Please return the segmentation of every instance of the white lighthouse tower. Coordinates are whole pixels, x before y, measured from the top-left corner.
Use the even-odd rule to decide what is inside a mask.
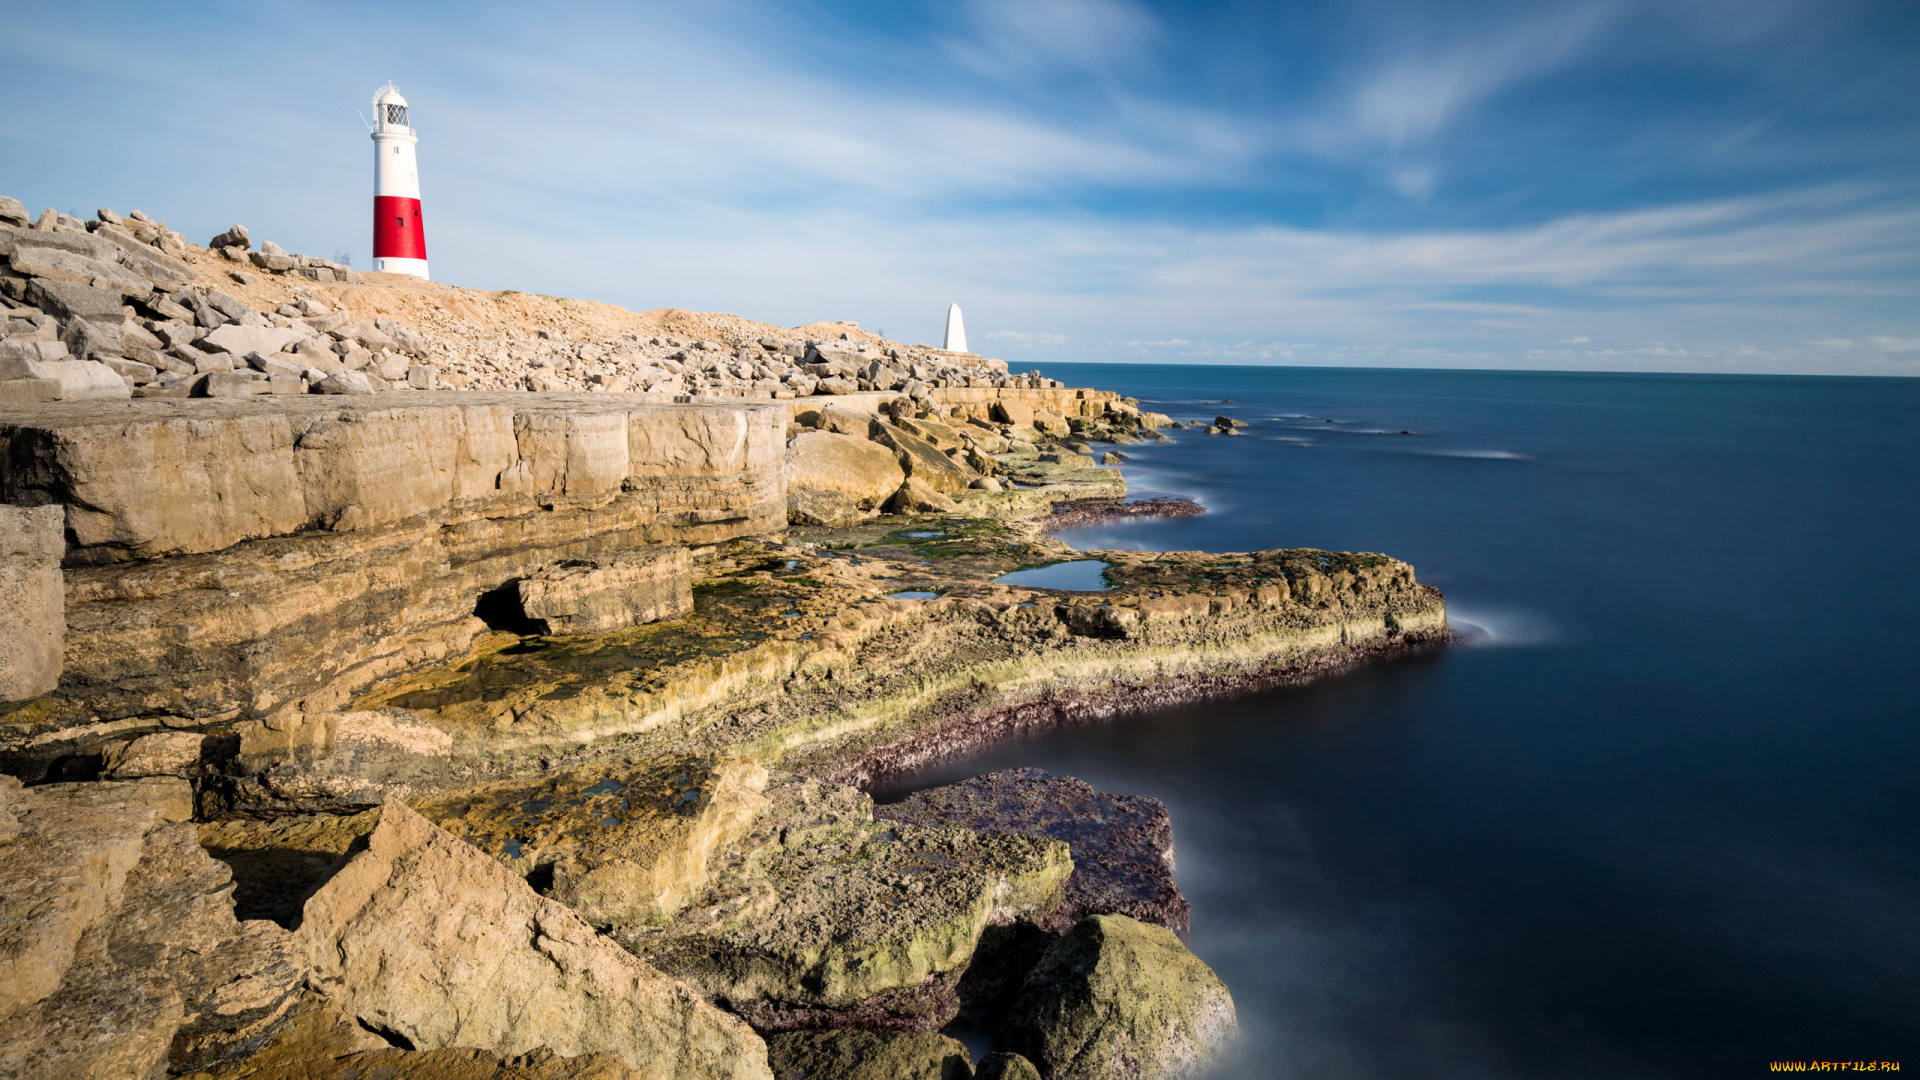
[[[967,353],[968,351],[961,309],[957,303],[952,303],[948,312],[943,345],[943,350],[959,353]]]
[[[393,84],[381,88],[373,98],[374,120],[370,134],[376,150],[374,203],[373,270],[430,278],[424,238],[416,154],[417,133],[411,128],[408,104]]]

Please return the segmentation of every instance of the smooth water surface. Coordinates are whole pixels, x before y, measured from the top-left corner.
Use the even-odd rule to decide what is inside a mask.
[[[1011,572],[994,579],[995,583],[1033,588],[1044,588],[1071,591],[1106,591],[1112,587],[1103,575],[1111,564],[1096,558],[1061,562]]]
[[[1246,1032],[1245,1053],[1221,1076],[1373,1080],[1758,1076],[1771,1060],[1902,1060],[1920,1070],[1920,666],[1912,657],[1920,599],[1919,380],[1054,365],[1047,373],[1073,384],[1117,388],[1180,420],[1230,415],[1251,425],[1239,438],[1177,430],[1173,442],[1127,447],[1133,494],[1193,494],[1212,511],[1202,517],[1117,524],[1070,535],[1077,547],[1225,550],[1302,546],[1392,553],[1447,592],[1453,619],[1475,642],[1289,691],[1148,713],[1007,745],[916,779],[916,787],[1019,763],[1083,777],[1104,790],[1160,796],[1173,810],[1182,885],[1194,904],[1192,945],[1233,988]]]

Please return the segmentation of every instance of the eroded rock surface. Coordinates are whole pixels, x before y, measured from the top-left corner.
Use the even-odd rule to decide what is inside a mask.
[[[598,766],[522,781],[510,781],[431,798],[419,804],[420,811],[443,828],[495,856],[517,873],[550,878],[547,896],[567,904],[593,925],[648,924],[665,919],[705,887],[714,853],[744,835],[763,806],[767,774],[760,765],[734,756],[669,755],[629,766]]]
[[[59,683],[66,626],[64,587],[59,565],[64,549],[64,511],[58,506],[21,507],[0,505],[0,624],[8,628],[0,641],[0,702],[32,698],[52,690]]]
[[[1101,794],[1083,780],[1055,776],[1034,767],[1001,771],[918,792],[901,801],[876,808],[875,818],[926,825],[959,825],[987,835],[1026,833],[1046,836],[1068,843],[1076,867],[1066,886],[1061,905],[1037,920],[1044,929],[1062,933],[1090,914],[1118,913],[1185,933],[1188,929],[1190,908],[1173,879],[1174,853],[1171,820],[1162,802],[1151,797]]]
[[[958,1008],[954,988],[985,928],[1053,907],[1072,866],[1065,844],[1035,836],[985,837],[961,828],[932,828],[873,821],[870,801],[863,793],[816,781],[784,776],[769,787],[770,806],[704,892],[667,927],[615,926],[614,936],[765,1031],[834,1026],[886,1030],[932,1030],[947,1024]]]
[[[1027,979],[996,1036],[996,1045],[1029,1058],[1049,1080],[1168,1080],[1199,1075],[1225,1047],[1237,1027],[1234,1006],[1226,987],[1205,963],[1188,951],[1171,931],[1120,915],[1096,915],[1085,919],[1050,948]]]
[[[19,831],[0,842],[0,977],[0,1075],[41,1078],[148,1077],[243,1057],[265,1040],[296,1000],[305,968],[303,957],[287,932],[269,922],[236,920],[230,898],[230,874],[198,845],[191,825],[163,822],[157,809],[140,803],[98,804],[15,789],[6,800]]]
[[[568,1057],[598,1051],[613,1053],[629,1066],[678,1080],[764,1080],[768,1075],[764,1044],[743,1022],[708,1005],[694,991],[602,937],[568,907],[539,895],[512,871],[394,800],[385,804],[365,850],[354,856],[306,902],[297,936],[313,966],[310,983],[368,1028],[403,1040],[414,1049],[476,1048],[500,1055],[525,1054],[543,1046]]]

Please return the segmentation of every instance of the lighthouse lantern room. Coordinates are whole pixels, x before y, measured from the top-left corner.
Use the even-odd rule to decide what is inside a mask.
[[[416,155],[417,134],[410,126],[409,106],[395,86],[389,84],[381,88],[373,98],[374,121],[370,133],[376,149],[373,246],[373,270],[429,278],[422,218]]]

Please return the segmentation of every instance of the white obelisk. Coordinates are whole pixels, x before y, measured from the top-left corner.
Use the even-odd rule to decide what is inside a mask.
[[[968,352],[962,314],[959,304],[955,303],[950,305],[947,317],[943,349],[951,352],[964,353]]]

